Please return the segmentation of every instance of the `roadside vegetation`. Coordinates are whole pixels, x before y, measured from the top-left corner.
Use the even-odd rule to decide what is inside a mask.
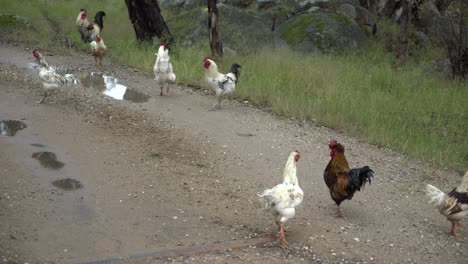
[[[245,100],[284,116],[311,121],[346,132],[377,145],[393,149],[441,167],[450,167],[462,171],[468,169],[468,84],[436,75],[432,70],[434,62],[445,56],[445,49],[438,47],[412,50],[412,63],[402,68],[396,69],[392,67],[394,54],[391,50],[392,41],[396,38],[397,26],[388,21],[381,21],[380,25],[384,32],[380,38],[373,40],[367,49],[343,54],[302,54],[282,48],[268,48],[249,54],[223,58],[220,67],[225,73],[234,60],[243,66],[240,81],[233,96],[240,100]],[[91,15],[102,9],[107,15],[104,20],[103,38],[109,50],[109,56],[116,62],[133,66],[151,73],[157,46],[136,43],[124,1],[117,0],[95,1],[87,0],[69,1],[25,0],[21,1],[3,1],[1,13],[22,16],[32,24],[29,28],[0,17],[0,26],[11,32],[10,39],[28,43],[32,48],[49,49],[55,44],[52,37],[55,33],[50,23],[54,23],[69,40],[69,45],[62,45],[59,50],[65,52],[88,51],[88,45],[81,42],[74,23],[80,7],[86,7]],[[174,69],[180,83],[203,86],[202,58],[210,52],[207,39],[207,46],[189,48],[178,46],[171,50]]]

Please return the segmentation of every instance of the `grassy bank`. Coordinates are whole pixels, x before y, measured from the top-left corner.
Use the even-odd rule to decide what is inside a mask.
[[[241,100],[248,100],[257,105],[265,107],[278,114],[309,120],[364,138],[374,144],[391,148],[442,167],[451,167],[462,171],[468,169],[468,85],[432,76],[425,70],[425,58],[436,56],[432,52],[421,51],[416,63],[398,70],[391,67],[393,57],[382,45],[376,42],[368,52],[344,55],[328,55],[300,54],[284,49],[264,49],[253,54],[224,59],[220,66],[225,71],[234,60],[243,66],[241,79],[233,96]],[[38,41],[34,43],[40,48],[47,48],[50,44],[50,38],[53,33],[45,17],[57,24],[62,32],[70,38],[76,50],[88,50],[88,46],[80,41],[74,25],[79,8],[85,7],[92,13],[103,9],[107,14],[104,24],[103,37],[109,49],[109,55],[118,62],[131,65],[151,72],[157,47],[138,44],[135,40],[124,2],[119,0],[95,1],[56,1],[27,0],[23,1],[3,1],[3,13],[24,16],[33,23],[35,31],[14,28],[14,36],[19,40]],[[208,47],[196,48],[177,47],[172,51],[174,67],[180,83],[203,84],[203,71],[201,60],[208,52]]]

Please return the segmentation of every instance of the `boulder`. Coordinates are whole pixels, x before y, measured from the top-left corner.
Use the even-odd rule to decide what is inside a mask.
[[[260,9],[264,9],[272,7],[277,3],[275,3],[276,1],[274,0],[256,0],[257,8]]]
[[[237,7],[242,8],[247,8],[252,5],[255,1],[256,0],[221,0],[217,2],[220,3]]]
[[[243,51],[248,51],[255,50],[272,42],[273,37],[268,25],[255,16],[247,13],[238,8],[222,4],[218,4],[218,8],[220,25],[220,33],[223,46],[228,47],[236,52]],[[209,45],[208,25],[207,26],[208,14],[207,7],[198,7],[185,12],[181,12],[178,16],[172,17],[166,21],[177,42],[182,45],[191,46],[200,43],[207,46]]]
[[[320,10],[313,12],[299,15],[293,17],[280,25],[276,36],[290,45],[293,49],[310,52],[319,51],[323,52],[340,51],[359,48],[367,45],[367,38],[364,32],[355,21],[340,13],[326,10]]]

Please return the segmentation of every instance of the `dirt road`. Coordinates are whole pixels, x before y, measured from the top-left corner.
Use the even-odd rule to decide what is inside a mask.
[[[425,183],[431,183],[447,191],[460,184],[461,175],[449,170],[438,170],[389,150],[381,149],[327,128],[281,118],[245,104],[229,101],[221,111],[207,112],[215,98],[186,87],[173,88],[170,96],[159,97],[151,75],[105,61],[108,73],[133,90],[151,96],[146,102],[119,101],[102,94],[103,84],[86,75],[95,70],[88,55],[79,53],[72,55],[45,54],[50,64],[81,68],[82,86],[64,88],[48,98],[45,104],[37,105],[41,85],[27,65],[34,60],[26,48],[3,44],[0,49],[0,120],[19,120],[28,126],[12,136],[0,136],[0,261],[15,263],[75,263],[148,252],[263,236],[274,233],[276,229],[269,212],[264,211],[256,195],[263,190],[280,182],[285,161],[292,149],[300,149],[302,157],[298,165],[299,182],[305,193],[304,202],[297,211],[296,217],[288,222],[291,231],[286,236],[291,245],[290,249],[279,248],[275,243],[233,250],[227,250],[189,257],[145,262],[226,263],[344,262],[381,263],[468,263],[468,231],[459,229],[460,237],[449,236],[450,224],[429,205],[422,191]],[[334,218],[335,206],[323,181],[322,174],[329,159],[327,145],[329,140],[334,138],[344,143],[351,166],[369,165],[376,171],[375,181],[349,201],[343,203],[345,218]],[[40,152],[54,152],[57,161],[41,159],[54,156]]]

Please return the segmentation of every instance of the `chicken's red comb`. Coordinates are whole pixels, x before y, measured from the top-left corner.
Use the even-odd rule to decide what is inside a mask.
[[[87,12],[86,8],[81,8],[80,11],[82,11]]]
[[[338,142],[334,139],[332,140],[331,140],[329,144],[329,148],[333,148],[337,143]]]
[[[205,62],[208,60],[213,60],[211,56],[207,56],[202,60]]]
[[[159,45],[162,46],[166,47],[168,44],[165,42],[163,42]]]
[[[32,54],[33,54],[34,57],[38,57],[39,56],[39,52],[37,50],[33,50]]]
[[[295,152],[299,154],[301,153],[296,149]]]

